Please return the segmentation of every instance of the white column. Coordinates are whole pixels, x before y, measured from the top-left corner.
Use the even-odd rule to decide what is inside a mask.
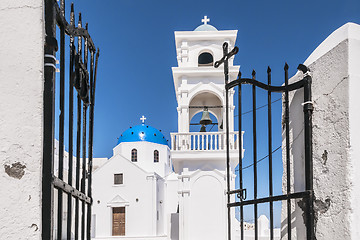
[[[190,178],[188,168],[184,168],[182,174],[178,177],[179,179],[179,187],[178,191],[179,197],[179,240],[187,240],[188,238],[188,234],[189,212],[189,207],[190,187],[189,182]]]

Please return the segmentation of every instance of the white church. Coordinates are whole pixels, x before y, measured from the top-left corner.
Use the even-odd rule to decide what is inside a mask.
[[[176,31],[175,36],[178,66],[172,68],[173,78],[178,106],[178,132],[171,134],[171,145],[160,131],[146,124],[145,117],[141,118],[141,124],[131,127],[121,134],[110,159],[100,162],[93,174],[93,234],[96,239],[113,239],[116,235],[120,239],[129,239],[214,240],[227,239],[226,155],[224,118],[225,114],[225,96],[223,68],[213,68],[214,61],[223,57],[222,44],[227,41],[230,48],[234,47],[238,30],[218,30],[208,23],[209,19],[205,16],[203,23],[193,31]],[[231,172],[231,189],[235,188],[235,168],[238,162],[238,149],[237,140],[240,134],[234,131],[234,119],[233,90],[229,97],[230,115],[229,127],[230,131]],[[190,122],[198,112],[203,112],[201,132],[190,132]],[[240,66],[233,66],[233,59],[229,59],[229,77],[235,80]],[[215,117],[219,127],[217,132],[206,132],[206,127],[212,124],[209,112]],[[233,208],[232,215],[234,225],[239,225]]]

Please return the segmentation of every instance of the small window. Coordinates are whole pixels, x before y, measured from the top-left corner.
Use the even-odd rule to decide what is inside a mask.
[[[137,162],[137,149],[132,149],[131,156],[131,161],[133,162]]]
[[[212,54],[211,54],[207,52],[203,52],[205,53],[201,53],[198,58],[198,66],[212,66],[213,64],[213,58]]]
[[[115,185],[122,184],[123,184],[123,173],[118,173],[120,174],[114,174],[114,183]]]
[[[155,150],[154,153],[154,162],[159,162],[159,154],[158,150]]]

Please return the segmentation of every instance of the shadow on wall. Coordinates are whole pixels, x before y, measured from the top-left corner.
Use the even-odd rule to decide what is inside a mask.
[[[171,228],[170,239],[173,240],[179,240],[179,213],[172,213],[171,216]]]

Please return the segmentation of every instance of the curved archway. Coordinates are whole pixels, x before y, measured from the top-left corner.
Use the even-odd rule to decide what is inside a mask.
[[[224,204],[224,199],[223,195],[224,189],[220,181],[216,177],[209,175],[203,175],[198,178],[192,185],[190,199],[191,197],[191,202],[189,214],[189,234],[195,238],[193,239],[222,239],[224,235],[224,221],[225,217]],[[207,199],[206,204],[204,204],[204,199]],[[208,190],[211,185],[211,191]],[[209,206],[211,207],[211,211],[209,210]]]

